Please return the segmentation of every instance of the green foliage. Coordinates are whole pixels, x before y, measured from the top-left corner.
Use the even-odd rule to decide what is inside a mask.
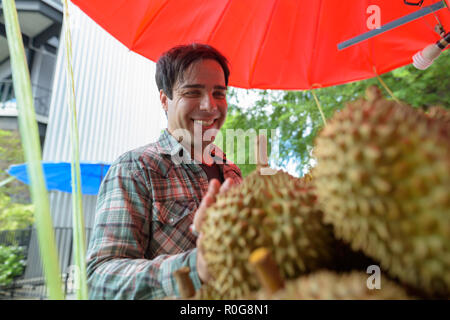
[[[23,250],[19,247],[13,246],[6,246],[0,245],[0,285],[8,285],[13,281],[15,277],[20,276],[23,272],[26,264],[24,260]]]
[[[26,185],[16,180],[11,182],[0,188],[0,230],[12,230],[26,228],[33,223],[33,206],[29,204],[30,198],[28,188]],[[6,173],[6,169],[11,165],[25,162],[18,132],[10,131],[0,130],[0,182],[6,179],[10,176]]]
[[[222,132],[228,128],[247,130],[251,128],[260,129],[277,129],[277,134],[280,140],[278,158],[271,158],[271,164],[286,168],[292,162],[297,163],[296,170],[300,176],[307,172],[312,160],[311,152],[314,145],[314,139],[324,124],[314,99],[310,91],[277,91],[257,90],[259,95],[253,105],[247,108],[239,107],[239,101],[235,104],[230,103],[228,116]],[[381,76],[396,98],[416,107],[426,109],[433,105],[440,105],[446,108],[450,108],[450,54],[447,49],[434,63],[431,67],[424,71],[418,70],[411,65],[400,68]],[[390,97],[376,77],[374,78],[332,87],[317,89],[315,91],[326,118],[330,118],[335,112],[343,108],[346,102],[354,100],[364,95],[365,90],[369,85],[376,84],[381,88],[386,97]],[[246,176],[255,166],[237,163]],[[234,89],[230,89],[230,98],[236,98],[238,92]],[[236,150],[225,149],[228,159]],[[246,146],[246,153],[252,152]]]
[[[0,182],[10,177],[6,172],[9,166],[13,164],[17,164],[25,162],[19,133],[16,131],[12,131],[0,130]],[[30,196],[28,186],[16,180],[4,186],[0,189],[0,193],[2,192],[13,198],[14,202],[24,203],[25,204],[30,202]]]
[[[22,204],[13,202],[9,196],[4,193],[0,192],[0,230],[9,230],[24,229],[33,224],[34,220],[33,213],[33,205],[29,204]]]
[[[23,153],[20,147],[20,139],[17,132],[11,131],[0,130],[0,154],[2,155],[0,161],[4,162],[10,160],[23,160]],[[16,147],[19,146],[19,148]]]

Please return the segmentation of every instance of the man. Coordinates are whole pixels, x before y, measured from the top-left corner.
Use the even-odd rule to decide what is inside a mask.
[[[180,295],[172,272],[184,266],[190,266],[190,276],[196,289],[210,278],[201,251],[201,236],[197,239],[196,232],[190,232],[190,226],[199,231],[207,207],[214,203],[217,194],[242,181],[241,173],[238,167],[226,160],[223,153],[211,143],[226,119],[227,107],[226,95],[229,73],[226,59],[215,49],[207,45],[194,44],[176,47],[163,54],[157,63],[156,80],[160,95],[161,104],[167,115],[168,125],[156,142],[126,153],[112,164],[102,184],[98,195],[95,224],[88,252],[87,263],[89,293],[90,299],[151,299]]]

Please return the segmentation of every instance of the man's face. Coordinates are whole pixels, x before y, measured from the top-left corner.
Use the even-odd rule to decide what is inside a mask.
[[[194,61],[185,71],[183,75],[183,79],[175,84],[173,88],[173,99],[169,99],[161,89],[160,92],[160,98],[164,109],[167,113],[168,119],[168,131],[173,134],[180,129],[185,129],[190,133],[191,139],[194,139],[194,129],[196,133],[196,139],[198,140],[198,133],[202,134],[206,131],[212,129],[218,131],[224,123],[227,111],[226,90],[224,71],[218,62],[212,59]],[[204,146],[212,142],[212,140],[201,144]],[[191,140],[191,147],[193,144],[193,140]]]

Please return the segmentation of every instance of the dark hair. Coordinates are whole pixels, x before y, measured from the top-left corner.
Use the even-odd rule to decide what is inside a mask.
[[[172,100],[173,87],[177,80],[182,81],[185,70],[194,62],[198,60],[209,59],[216,60],[221,66],[224,72],[226,87],[228,84],[228,80],[230,72],[228,66],[228,61],[217,49],[205,44],[193,43],[193,44],[177,46],[162,54],[162,55],[157,62],[156,69],[156,73],[155,77],[158,90],[162,89],[167,96]]]

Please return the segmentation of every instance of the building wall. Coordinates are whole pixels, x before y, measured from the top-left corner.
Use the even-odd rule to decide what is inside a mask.
[[[130,51],[97,25],[76,7],[71,4],[70,11],[73,54],[73,63],[80,146],[80,161],[95,162],[111,162],[126,151],[155,141],[166,124],[166,119],[159,102],[159,96],[154,79],[155,71],[155,63]],[[66,74],[64,40],[62,33],[57,59],[53,84],[46,138],[44,147],[43,161],[71,161],[68,105],[66,101]],[[71,195],[60,192],[50,192],[50,203],[54,227],[63,228],[72,227],[72,210]],[[26,277],[35,277],[42,273],[36,262],[38,255],[37,244],[35,234],[30,245],[29,260]],[[83,208],[86,227],[91,228],[94,222],[96,196],[83,196]],[[70,248],[70,239],[59,240],[61,262],[66,261]]]
[[[46,131],[48,120],[49,106],[51,98],[54,72],[56,61],[56,56],[50,53],[42,51],[34,51],[26,49],[28,57],[33,56],[27,60],[31,61],[30,76],[32,87],[35,108],[41,145],[42,146],[45,140]],[[9,106],[5,106],[0,103],[0,129],[5,130],[19,130],[18,111],[15,105]],[[9,62],[4,64],[3,68],[0,67],[0,82],[4,81],[7,82],[7,86],[12,86],[12,80],[4,80],[3,78],[11,77],[11,70]],[[1,102],[5,102],[5,97],[0,97]]]

